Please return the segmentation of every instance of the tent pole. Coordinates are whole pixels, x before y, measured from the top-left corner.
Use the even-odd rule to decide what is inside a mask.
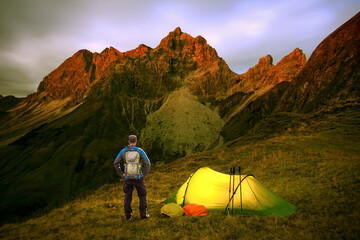
[[[189,186],[190,180],[191,182],[192,177],[200,168],[197,169],[197,170],[190,175],[189,180],[187,183],[187,185],[184,193],[182,207],[186,206],[185,205],[185,200],[186,194]]]
[[[242,215],[242,195],[241,180],[241,168],[239,165],[239,174],[240,182],[239,180],[240,188],[240,212]]]
[[[233,185],[232,186],[233,190],[233,194],[234,194],[235,188],[235,182],[234,184],[235,180],[235,165],[232,170],[233,176]],[[232,216],[234,213],[234,197],[232,200]]]
[[[230,175],[229,184],[229,201],[230,203],[231,189],[231,179],[232,175],[231,177],[232,173],[232,169],[230,167],[230,173],[229,177]],[[226,210],[228,215],[229,215],[229,213],[230,209],[228,207]]]
[[[235,195],[236,193],[236,192],[240,186],[240,183],[239,183],[236,188],[234,192],[231,196],[229,201],[225,209],[225,213],[226,211],[226,210],[230,208],[231,201]],[[250,177],[255,177],[251,174],[248,174],[243,178],[242,179],[243,182],[247,177],[252,176]]]

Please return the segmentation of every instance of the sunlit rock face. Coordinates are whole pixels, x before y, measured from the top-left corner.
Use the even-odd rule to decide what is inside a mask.
[[[67,97],[80,101],[86,97],[86,94],[90,88],[92,86],[104,76],[104,72],[113,62],[120,61],[124,54],[111,47],[106,49],[99,54],[97,53],[92,53],[87,50],[80,50],[71,57],[66,60],[62,64],[43,79],[38,88],[38,94],[44,93],[53,99],[63,99]]]
[[[208,45],[206,40],[200,36],[195,38],[187,34],[182,32],[180,28],[177,28],[161,41],[159,45],[154,49],[142,44],[138,48],[122,53],[112,47],[106,49],[100,53],[92,53],[86,50],[81,50],[65,61],[56,69],[44,78],[38,88],[38,94],[44,93],[54,99],[65,98],[69,96],[73,99],[80,101],[87,96],[90,88],[96,83],[104,78],[108,78],[109,69],[115,66],[115,73],[122,74],[127,71],[127,81],[134,81],[135,89],[139,85],[146,86],[146,89],[140,87],[134,90],[153,91],[146,94],[151,97],[158,96],[165,93],[157,90],[173,90],[178,87],[185,85],[192,93],[208,98],[226,96],[228,90],[234,83],[238,77],[217,54],[215,49]],[[152,85],[156,89],[151,88]]]
[[[273,58],[269,55],[260,58],[258,64],[251,68],[245,73],[240,75],[240,80],[237,84],[232,90],[232,92],[250,92],[274,86],[279,83],[284,81],[291,82],[297,74],[301,71],[304,66],[306,62],[306,58],[302,51],[298,47],[292,52],[286,56],[282,59],[275,65],[273,65]]]
[[[322,41],[312,54],[307,63],[291,85],[291,86],[280,101],[278,111],[285,111],[310,112],[322,105],[332,103],[338,101],[339,99],[358,98],[360,94],[360,73],[359,69],[360,57],[360,12],[354,16],[354,17],[344,24]]]
[[[237,81],[238,75],[231,71],[223,59],[219,57],[215,49],[208,45],[206,40],[202,36],[193,37],[188,34],[182,32],[180,28],[177,28],[161,41],[158,47],[154,49],[154,50],[150,56],[155,59],[157,59],[158,68],[167,73],[173,83],[179,86],[184,86],[193,94],[208,100],[227,96],[229,88]]]

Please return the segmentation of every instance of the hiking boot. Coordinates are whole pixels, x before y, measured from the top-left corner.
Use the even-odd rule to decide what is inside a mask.
[[[150,218],[150,215],[148,214],[144,214],[146,215],[141,216],[141,219],[145,219]]]
[[[128,216],[126,216],[126,220],[130,221],[132,219],[132,215]]]

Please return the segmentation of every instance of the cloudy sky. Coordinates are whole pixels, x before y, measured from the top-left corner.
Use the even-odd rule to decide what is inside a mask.
[[[122,52],[133,49],[142,43],[154,48],[159,44],[162,38],[179,26],[184,31],[195,37],[201,34],[208,42],[228,64],[234,72],[243,73],[256,64],[259,58],[268,54],[272,55],[275,63],[297,47],[303,50],[308,58],[316,47],[324,38],[357,13],[360,9],[360,0],[354,0],[185,0],[179,1],[141,0],[0,0],[0,95],[25,96],[36,91],[38,85],[45,76],[80,49],[87,49],[93,52],[101,52],[104,48],[112,46]]]

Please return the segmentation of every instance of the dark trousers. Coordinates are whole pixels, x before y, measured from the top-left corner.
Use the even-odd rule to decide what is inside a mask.
[[[145,184],[143,179],[126,179],[124,182],[124,191],[125,195],[124,204],[124,208],[126,217],[128,218],[131,216],[132,212],[131,204],[132,200],[132,196],[134,187],[136,188],[137,192],[140,202],[139,208],[140,214],[140,216],[144,216],[146,215],[147,203],[147,199],[146,195],[147,195]]]

